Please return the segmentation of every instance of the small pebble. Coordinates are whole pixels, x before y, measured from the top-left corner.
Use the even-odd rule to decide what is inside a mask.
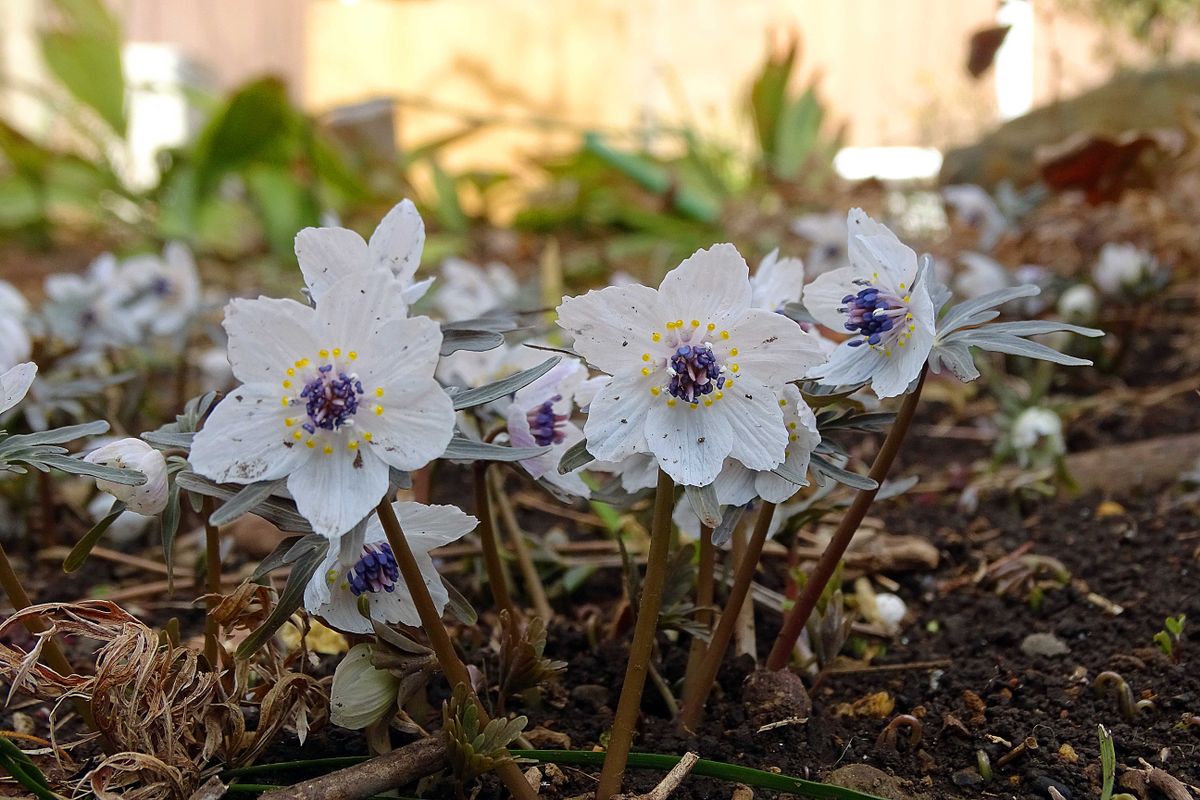
[[[1021,651],[1025,654],[1031,656],[1037,656],[1056,657],[1070,653],[1070,647],[1055,635],[1046,633],[1034,633],[1025,637],[1020,646]]]
[[[1072,800],[1071,790],[1063,784],[1047,776],[1039,774],[1034,774],[1029,776],[1031,783],[1039,792],[1041,796],[1049,798],[1053,797],[1050,791],[1051,788],[1055,789],[1065,800]]]
[[[957,786],[967,788],[979,786],[984,783],[983,778],[975,768],[965,768],[955,771],[952,775],[952,782]]]

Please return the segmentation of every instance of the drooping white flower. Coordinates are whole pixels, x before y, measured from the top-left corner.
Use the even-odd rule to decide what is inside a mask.
[[[97,479],[97,488],[123,502],[131,511],[148,516],[158,514],[166,507],[168,490],[167,466],[163,454],[140,439],[128,438],[111,442],[94,450],[85,457],[84,461],[120,469],[140,470],[146,477],[146,482],[136,486],[124,485]]]
[[[594,366],[612,376],[591,402],[585,430],[589,451],[600,460],[618,462],[635,453],[651,452],[676,483],[700,486],[713,482],[728,456],[753,469],[771,469],[783,461],[787,440],[777,388],[824,360],[815,339],[783,315],[752,308],[747,265],[731,244],[720,244],[694,254],[664,278],[658,290],[642,286],[610,287],[565,300],[558,308],[558,324],[573,335],[574,348]]]
[[[1093,282],[1104,295],[1115,298],[1122,298],[1142,293],[1160,278],[1162,271],[1153,255],[1131,243],[1116,243],[1110,242],[1103,246],[1092,272]]]
[[[991,250],[1000,238],[1009,228],[1008,220],[988,192],[978,185],[967,184],[945,186],[942,191],[943,198],[965,224],[977,231],[979,247],[985,250]]]
[[[154,254],[134,256],[120,263],[112,303],[115,312],[128,317],[137,330],[158,336],[170,335],[182,331],[200,306],[200,284],[199,275],[191,252],[185,244],[172,242],[166,245],[161,256]]]
[[[926,286],[917,282],[918,266],[916,254],[884,226],[876,222],[859,209],[852,209],[848,215],[850,266],[821,275],[804,289],[804,305],[817,321],[831,329],[849,331],[852,337],[838,346],[829,361],[809,371],[808,376],[828,385],[852,385],[868,382],[881,399],[902,394],[921,371],[933,343],[935,327],[934,306]]]
[[[125,509],[110,525],[105,534],[105,539],[120,544],[131,543],[144,533],[154,519],[154,515],[146,515]],[[119,500],[115,497],[103,492],[98,494],[88,503],[87,514],[95,524],[100,522],[111,513],[113,505]]]
[[[323,617],[330,626],[346,632],[370,633],[372,619],[381,623],[419,626],[421,621],[413,599],[401,577],[393,552],[378,517],[371,517],[361,537],[347,535],[333,541],[323,563],[305,589],[305,608],[310,612]],[[454,506],[438,505],[430,506],[412,502],[395,502],[392,506],[404,532],[405,539],[412,550],[430,595],[440,614],[450,599],[430,555],[430,551],[458,540],[476,527],[479,521]],[[360,606],[364,601],[370,617],[363,616]]]
[[[395,711],[400,680],[388,671],[376,668],[371,662],[373,647],[370,643],[361,643],[350,649],[336,667],[330,694],[330,720],[334,725],[353,730],[361,730],[382,720],[389,711]]]
[[[1006,267],[990,257],[977,253],[968,251],[960,254],[958,259],[963,268],[954,278],[954,288],[956,295],[966,299],[971,299],[1004,289],[1012,284],[1012,277]]]
[[[1041,407],[1032,407],[1024,410],[1014,421],[1011,436],[1011,443],[1018,454],[1028,454],[1037,448],[1043,447],[1055,455],[1065,452],[1065,445],[1061,418],[1052,410]]]
[[[310,227],[298,232],[295,241],[295,252],[310,295],[319,304],[323,294],[342,278],[350,274],[385,268],[400,282],[402,305],[395,313],[401,314],[428,291],[433,279],[414,281],[425,241],[424,223],[412,202],[406,199],[392,208],[380,223],[366,243],[357,232],[341,227]]]
[[[441,266],[441,276],[432,303],[445,320],[464,320],[477,318],[508,304],[517,296],[519,285],[514,273],[505,265],[498,262],[492,262],[483,267],[459,258],[447,258]]]
[[[5,413],[23,400],[36,376],[38,368],[34,362],[26,362],[10,367],[0,375],[0,414]]]
[[[1058,301],[1057,309],[1060,316],[1069,322],[1080,324],[1087,324],[1094,322],[1098,313],[1100,300],[1094,288],[1086,284],[1076,284],[1064,291]]]
[[[574,404],[574,395],[588,375],[586,367],[576,359],[564,359],[532,383],[516,392],[505,414],[509,438],[514,447],[535,447],[550,446],[550,450],[540,456],[518,462],[536,479],[543,479],[573,495],[587,498],[591,493],[577,471],[560,475],[558,464],[567,450],[583,438],[583,433],[571,420]]]
[[[844,267],[848,262],[848,255],[846,247],[848,232],[845,216],[834,211],[825,213],[812,213],[801,216],[792,222],[791,229],[794,233],[808,241],[811,245],[806,261],[810,275],[817,276],[837,268]]]
[[[284,478],[299,510],[320,534],[337,537],[365,517],[387,492],[389,468],[417,470],[443,453],[452,435],[455,418],[451,400],[433,378],[442,337],[439,326],[429,318],[403,318],[402,287],[388,270],[354,271],[321,292],[316,310],[288,299],[235,300],[227,307],[224,325],[229,335],[229,357],[233,372],[242,385],[231,391],[212,413],[194,441],[190,459],[194,470],[212,480],[242,484]]]

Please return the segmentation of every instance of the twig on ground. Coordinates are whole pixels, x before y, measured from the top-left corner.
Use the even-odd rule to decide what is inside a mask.
[[[699,760],[698,754],[689,751],[681,759],[678,764],[673,767],[656,787],[649,792],[642,794],[616,795],[612,800],[667,800],[679,787]]]
[[[406,785],[442,769],[447,761],[446,747],[441,736],[418,741],[376,758],[296,785],[266,792],[260,796],[262,800],[361,800],[389,789]]]

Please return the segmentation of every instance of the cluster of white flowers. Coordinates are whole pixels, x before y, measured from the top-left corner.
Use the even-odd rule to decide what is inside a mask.
[[[140,344],[151,336],[172,336],[184,330],[201,305],[200,280],[190,249],[179,243],[168,243],[161,254],[141,254],[121,260],[108,253],[98,256],[83,274],[58,274],[47,277],[45,284],[46,301],[41,310],[41,316],[48,333],[66,345],[91,350]]]

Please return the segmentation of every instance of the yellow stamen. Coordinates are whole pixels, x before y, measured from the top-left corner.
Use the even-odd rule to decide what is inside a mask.
[[[340,348],[334,348],[332,352],[334,357],[340,357],[341,353],[342,352]]]
[[[648,376],[651,374],[652,370],[648,367],[644,367],[643,369],[642,367],[642,372],[643,376]]]
[[[731,357],[735,357],[739,354],[739,350],[735,347],[730,349],[729,353]]]
[[[333,450],[332,446],[326,445],[323,449],[323,453],[327,455],[328,455],[332,454]]]
[[[319,351],[319,356],[323,359],[328,358],[329,356],[329,351],[325,349],[323,349]]]
[[[708,323],[706,327],[706,329],[710,332],[714,331],[716,327],[715,323]]]
[[[704,402],[705,407],[709,407],[713,405],[713,400],[709,398],[706,398]]]
[[[730,335],[728,331],[726,330],[722,330],[720,334],[721,339],[725,340],[729,339]]]
[[[289,376],[294,376],[295,374],[295,369],[291,367],[290,367],[286,370],[286,374]]]
[[[306,447],[310,449],[314,448],[316,443],[312,440],[310,439],[306,441]]]
[[[293,438],[298,441],[303,438],[303,433],[300,429],[293,432]]]
[[[285,425],[286,427],[290,427],[294,425],[295,421],[294,419],[289,417],[290,418],[285,418]]]
[[[691,327],[696,328],[700,327],[700,323],[698,319],[694,319],[692,320],[691,321]]]
[[[373,410],[376,415],[382,415],[384,412],[384,407],[381,405],[375,405]]]
[[[642,360],[648,363],[651,359],[651,355],[648,353],[644,353],[642,356]]]
[[[781,407],[786,407],[788,402],[784,399],[780,399],[778,402]]]
[[[735,363],[730,365],[731,372],[738,373],[740,368],[738,364]]]
[[[358,449],[358,441],[352,440],[347,443],[347,448],[352,451]]]
[[[358,356],[357,352],[355,351],[349,351],[347,355],[350,360],[356,360]]]
[[[369,442],[373,439],[373,434],[369,432],[364,432],[362,435],[362,440]]]
[[[674,407],[676,404],[676,400],[673,398],[669,398],[667,402],[668,407]]]
[[[287,389],[291,388],[292,384],[293,383],[289,380],[284,380],[282,383],[282,387],[286,389]]]
[[[282,400],[282,407],[286,407],[290,405],[291,398],[287,397],[283,397]]]
[[[384,396],[384,390],[381,386],[375,389],[375,396],[380,398]]]
[[[655,331],[652,335],[652,341],[657,342],[661,341],[661,334]]]
[[[658,387],[651,387],[650,392],[652,396],[657,396],[661,393],[661,389]]]

